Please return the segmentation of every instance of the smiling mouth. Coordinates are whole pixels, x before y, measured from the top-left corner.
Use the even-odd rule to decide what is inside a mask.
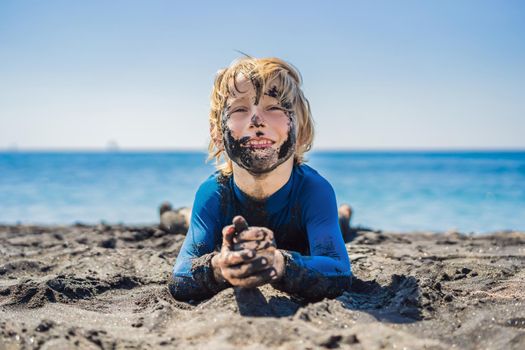
[[[244,143],[243,146],[249,148],[257,148],[255,149],[263,148],[267,148],[271,147],[274,143],[273,141],[266,139],[253,139],[249,141]]]

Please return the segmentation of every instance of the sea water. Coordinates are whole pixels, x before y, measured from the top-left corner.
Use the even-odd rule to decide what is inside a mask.
[[[454,229],[463,232],[488,232],[496,230],[525,230],[525,151],[434,152],[345,152],[312,152],[308,154],[308,163],[330,182],[335,189],[338,204],[347,203],[354,207],[353,225],[393,231],[435,230],[442,231]],[[111,223],[154,223],[158,221],[158,207],[161,202],[168,200],[176,207],[191,206],[198,186],[214,171],[213,164],[205,164],[205,152],[4,152],[0,153],[0,223],[70,224],[75,222],[96,223],[103,221]]]

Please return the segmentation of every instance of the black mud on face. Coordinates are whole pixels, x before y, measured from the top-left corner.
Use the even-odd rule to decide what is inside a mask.
[[[276,99],[280,99],[279,102],[282,107],[288,111],[291,111],[292,107],[292,103],[286,99],[282,96],[281,97],[282,92],[277,89],[277,86],[274,85],[264,93],[266,95]]]
[[[278,91],[276,86],[275,85],[265,93],[266,95],[274,98],[278,98],[279,94],[279,91]]]
[[[293,121],[290,117],[290,128],[288,133],[288,137],[279,149],[278,159],[282,159],[287,160],[294,152],[296,141],[295,129],[295,125],[291,125],[293,124]]]
[[[254,104],[257,105],[258,105],[259,102],[261,97],[262,84],[261,80],[252,75],[250,76],[250,80],[255,90],[255,95],[256,93]]]
[[[259,150],[243,146],[249,141],[250,137],[243,137],[240,139],[235,139],[227,125],[227,117],[223,122],[223,139],[226,152],[231,160],[248,171],[253,174],[263,174],[271,171],[284,162],[294,153],[296,141],[295,128],[295,124],[291,114],[289,114],[289,124],[288,137],[278,149],[270,148]]]

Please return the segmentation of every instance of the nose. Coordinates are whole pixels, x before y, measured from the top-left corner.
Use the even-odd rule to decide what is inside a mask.
[[[251,118],[250,122],[250,126],[256,127],[256,128],[264,126],[265,124],[264,120],[260,117],[258,113],[255,113]]]

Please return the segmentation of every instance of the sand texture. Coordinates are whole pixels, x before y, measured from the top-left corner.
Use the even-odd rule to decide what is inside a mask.
[[[411,233],[401,234],[359,231],[356,239],[347,245],[355,277],[352,289],[336,299],[310,303],[289,296],[266,286],[254,290],[228,289],[199,304],[174,301],[167,288],[167,279],[184,238],[183,234],[167,233],[153,226],[101,225],[95,226],[80,225],[57,227],[23,226],[0,226],[0,349],[205,349],[346,349],[525,349],[525,233],[503,232],[477,236],[456,234]]]

